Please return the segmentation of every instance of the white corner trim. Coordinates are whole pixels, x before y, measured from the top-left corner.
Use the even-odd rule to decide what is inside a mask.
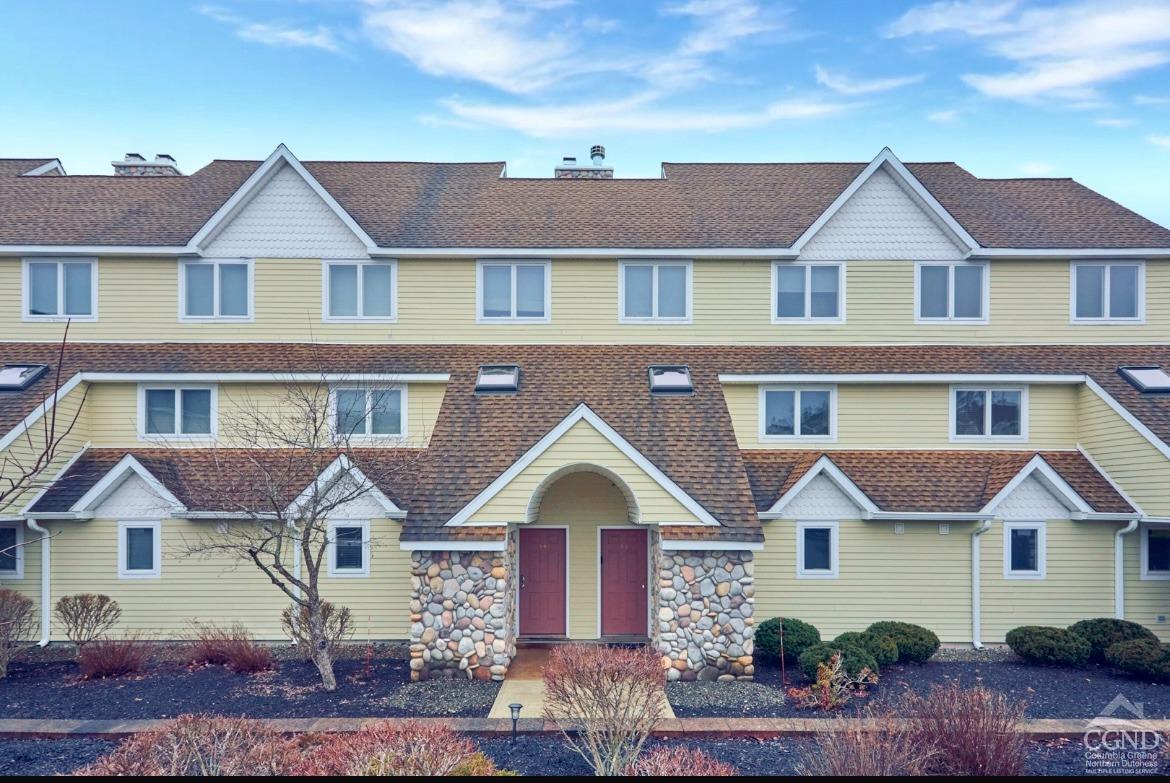
[[[1094,513],[1092,507],[1045,461],[1041,455],[1037,454],[987,503],[981,511],[990,514],[1029,477],[1035,474],[1048,489],[1053,492],[1070,511],[1086,514]]]
[[[812,480],[823,473],[861,509],[863,519],[868,519],[881,510],[827,455],[821,457],[783,496],[778,499],[769,510],[760,514],[761,519],[779,519],[785,507],[796,498]]]
[[[433,540],[421,540],[419,541],[400,541],[399,548],[403,551],[445,551],[497,552],[506,551],[507,545],[507,540],[459,541]]]
[[[107,495],[119,486],[128,473],[136,473],[160,499],[171,506],[174,512],[186,511],[185,506],[152,474],[132,454],[127,454],[78,500],[68,509],[72,513],[93,511]]]
[[[327,466],[290,504],[286,510],[286,516],[295,515],[303,505],[309,501],[315,492],[325,493],[346,474],[361,486],[367,488],[366,493],[382,507],[388,519],[402,519],[406,517],[407,512],[401,509],[391,500],[355,465],[343,453]]]
[[[1159,437],[1127,409],[1106,391],[1091,377],[1086,377],[1084,383],[1091,390],[1117,414],[1132,427],[1164,456],[1170,460],[1170,446]]]
[[[564,419],[552,429],[449,520],[443,526],[460,526],[466,524],[472,515],[481,508],[542,454],[569,431],[579,421],[586,421],[606,439],[634,463],[705,525],[716,526],[721,525],[703,506],[696,501],[585,404],[581,403]]]

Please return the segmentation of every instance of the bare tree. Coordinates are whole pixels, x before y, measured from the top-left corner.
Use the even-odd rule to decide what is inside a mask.
[[[211,512],[223,521],[197,540],[184,542],[182,556],[227,557],[253,565],[292,602],[299,632],[327,692],[337,688],[333,669],[336,629],[330,621],[333,607],[323,594],[321,581],[331,543],[328,521],[341,507],[402,482],[418,459],[418,451],[388,447],[364,437],[369,418],[389,414],[398,398],[394,391],[353,383],[339,383],[322,374],[318,381],[282,384],[275,396],[251,393],[240,399],[220,400],[218,432],[212,446],[196,452],[167,444],[177,462],[198,459],[198,465],[183,470],[184,501],[191,509]],[[337,399],[361,396],[360,410],[337,403]],[[364,395],[336,395],[337,388],[363,389]]]

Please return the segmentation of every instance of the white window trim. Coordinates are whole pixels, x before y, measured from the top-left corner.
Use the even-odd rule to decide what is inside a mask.
[[[986,325],[990,323],[990,264],[982,261],[920,261],[915,263],[914,276],[914,323],[922,325]],[[959,318],[954,316],[955,286],[954,287],[955,269],[962,266],[979,266],[982,270],[981,293],[981,302],[982,316],[978,318]],[[921,312],[921,276],[923,267],[941,267],[948,267],[948,297],[946,317],[922,317]]]
[[[255,318],[255,303],[254,260],[247,258],[201,258],[199,259],[181,259],[178,266],[179,277],[178,288],[178,321],[186,323],[199,323],[216,322],[239,323],[253,322]],[[220,291],[218,266],[221,264],[245,264],[247,268],[248,294],[247,300],[248,314],[244,316],[226,316],[218,315],[220,308]],[[216,267],[213,278],[213,316],[191,316],[186,314],[186,270],[188,266],[205,264]]]
[[[332,323],[395,323],[398,319],[398,265],[396,259],[329,259],[322,262],[322,321]],[[390,271],[391,301],[390,316],[368,316],[360,314],[353,316],[335,316],[330,314],[330,267],[335,266],[357,266],[357,305],[360,312],[363,306],[363,296],[364,276],[361,267],[371,265],[388,267]]]
[[[1142,527],[1140,542],[1141,573],[1140,576],[1141,580],[1152,581],[1165,581],[1170,580],[1170,571],[1151,571],[1149,568],[1149,533],[1157,527],[1147,525]]]
[[[619,261],[618,278],[618,322],[625,324],[693,324],[693,264],[692,260],[676,259],[658,259],[656,260],[627,260]],[[681,266],[685,268],[685,305],[686,311],[684,317],[636,316],[626,316],[625,311],[625,269],[629,266],[649,266],[653,268],[651,293],[652,301],[652,310],[655,314],[658,309],[658,290],[659,266]]]
[[[823,442],[836,442],[838,432],[837,424],[838,404],[837,385],[760,385],[758,395],[758,439],[767,442],[816,441]],[[800,410],[800,393],[806,391],[829,391],[829,433],[825,435],[799,435],[801,421]],[[767,434],[766,399],[769,391],[796,391],[794,418],[794,435]]]
[[[21,306],[22,320],[26,322],[93,322],[98,320],[98,262],[97,258],[47,257],[22,258],[22,283]],[[54,315],[35,315],[29,313],[30,295],[30,279],[29,266],[33,263],[54,263],[58,264],[57,279],[57,305],[58,313]],[[91,315],[72,315],[64,314],[65,285],[62,265],[66,263],[84,263],[90,265],[91,287]]]
[[[370,521],[366,519],[356,520],[339,519],[327,521],[327,539],[326,550],[328,576],[335,578],[365,578],[370,576],[371,530]],[[362,531],[362,569],[336,568],[336,539],[335,532],[337,527],[360,527]]]
[[[836,261],[803,261],[799,262],[777,261],[773,263],[771,279],[771,322],[778,325],[827,324],[846,324],[846,263]],[[811,281],[811,269],[817,266],[829,266],[838,268],[838,300],[837,305],[838,315],[834,317],[815,317],[811,315],[811,298],[812,294]],[[805,317],[782,317],[778,315],[779,271],[785,267],[803,267],[805,272]]]
[[[1023,442],[1028,440],[1029,416],[1029,385],[1001,385],[951,384],[949,391],[949,421],[948,426],[950,442],[960,443],[965,442]],[[1020,435],[991,435],[991,415],[990,394],[996,391],[1011,391],[1020,393]],[[956,404],[958,391],[977,391],[986,393],[984,420],[986,435],[957,435]]]
[[[1042,580],[1046,578],[1046,522],[1040,521],[1003,521],[1003,579],[1018,580]],[[1037,537],[1037,571],[1013,571],[1011,567],[1011,531],[1016,529],[1035,529],[1039,531]]]
[[[10,571],[0,570],[0,580],[20,580],[24,578],[24,552],[25,546],[24,525],[21,521],[0,523],[0,528],[10,528],[15,530],[15,549],[12,554],[15,558],[15,569]]]
[[[162,528],[161,521],[119,521],[117,528],[118,539],[117,543],[118,579],[154,579],[161,578],[161,540]],[[127,547],[126,542],[126,531],[130,528],[153,528],[153,568],[149,570],[129,570],[126,566]]]
[[[368,427],[371,420],[370,415],[371,392],[376,391],[388,392],[393,391],[400,391],[400,433],[394,434],[354,433],[348,436],[352,442],[400,442],[408,439],[408,386],[404,384],[400,385],[388,385],[357,383],[350,384],[340,383],[330,388],[328,417],[330,433],[335,439],[341,435],[337,430],[337,392],[341,390],[366,390],[366,419]]]
[[[1102,260],[1100,261],[1071,261],[1069,267],[1069,323],[1075,325],[1143,325],[1146,320],[1146,268],[1144,260]],[[1076,311],[1077,301],[1077,269],[1083,266],[1105,266],[1103,285],[1103,309],[1108,311],[1110,304],[1110,281],[1109,266],[1137,266],[1137,315],[1132,318],[1114,317],[1108,314],[1098,318],[1078,316]]]
[[[552,263],[548,260],[538,260],[480,259],[476,265],[476,324],[530,324],[551,323]],[[542,266],[544,270],[544,315],[540,317],[522,317],[515,315],[517,308],[517,275],[516,268],[520,266]],[[484,315],[484,266],[502,266],[511,267],[510,279],[511,283],[510,301],[512,315],[501,317],[489,317]]]
[[[803,521],[797,523],[796,535],[796,577],[802,579],[834,579],[839,578],[839,521]],[[804,540],[805,530],[810,528],[814,529],[825,528],[830,529],[830,544],[831,568],[827,570],[816,569],[807,571],[804,566]]]
[[[218,386],[213,384],[173,384],[144,383],[138,384],[137,401],[137,427],[139,440],[149,442],[171,442],[175,441],[190,442],[207,442],[212,440],[218,435]],[[146,429],[147,410],[146,405],[146,394],[147,390],[171,390],[175,392],[175,419],[176,431],[181,427],[182,415],[182,390],[210,390],[210,433],[187,434],[183,433],[148,433]]]

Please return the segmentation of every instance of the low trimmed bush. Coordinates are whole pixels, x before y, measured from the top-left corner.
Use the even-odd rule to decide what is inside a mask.
[[[195,664],[222,665],[238,673],[255,673],[273,668],[272,658],[268,647],[255,642],[250,632],[242,624],[234,624],[226,629],[212,624],[194,623],[193,628],[194,639],[187,645],[187,656]]]
[[[1091,650],[1089,642],[1077,634],[1063,628],[1042,626],[1023,626],[1010,630],[1006,636],[1006,641],[1012,651],[1029,663],[1048,665],[1081,666],[1088,662]]]
[[[738,770],[732,765],[718,760],[704,751],[683,746],[679,747],[664,747],[660,746],[641,756],[625,770],[624,775],[634,777],[688,777],[739,776]]]
[[[14,590],[0,588],[0,679],[7,676],[9,664],[20,656],[30,645],[38,628],[34,602],[26,596]]]
[[[900,777],[925,775],[936,751],[920,742],[915,728],[910,722],[883,710],[867,707],[860,714],[866,721],[847,721],[832,730],[819,733],[815,743],[802,745],[799,754],[800,759],[797,770],[801,775],[817,777]]]
[[[1146,678],[1162,681],[1170,680],[1170,648],[1157,642],[1142,638],[1119,641],[1105,651],[1105,659],[1108,664],[1127,673]]]
[[[928,696],[922,697],[912,693],[906,695],[899,712],[918,735],[910,739],[910,744],[932,752],[926,764],[925,774],[938,776],[1013,777],[1025,774],[1031,741],[1019,728],[1024,716],[1024,703],[1010,700],[1003,694],[982,687],[966,688],[954,682],[946,686],[933,685]]]
[[[879,668],[877,662],[867,649],[859,645],[840,645],[833,643],[822,643],[811,646],[802,652],[798,660],[801,670],[810,681],[816,681],[819,664],[828,664],[833,655],[840,651],[842,659],[842,667],[850,677],[858,677],[865,667],[877,675]]]
[[[940,647],[940,640],[934,632],[922,626],[909,623],[893,621],[880,621],[872,624],[866,629],[867,633],[877,637],[886,637],[893,641],[898,651],[898,663],[922,663],[933,657]]]
[[[80,650],[89,643],[109,632],[117,623],[121,615],[121,608],[115,600],[103,594],[83,593],[63,597],[56,602],[54,613],[67,638]]]
[[[780,658],[781,636],[781,627],[783,632],[785,659],[789,662],[795,662],[806,649],[822,642],[820,632],[810,624],[794,618],[770,618],[757,626],[754,637],[755,655],[766,662],[778,663]]]
[[[441,725],[413,724],[400,725],[388,721],[370,724],[353,733],[324,735],[316,746],[309,749],[304,758],[292,771],[292,775],[341,777],[360,776],[429,777],[466,776],[493,776],[509,774],[497,770],[491,760],[481,753],[470,738]]]
[[[899,655],[898,647],[892,637],[872,634],[868,632],[847,632],[840,635],[831,642],[835,645],[849,645],[863,647],[872,655],[879,666],[886,666],[897,662]]]
[[[145,668],[150,656],[150,650],[148,644],[135,635],[129,635],[119,638],[99,638],[85,645],[78,653],[78,661],[82,678],[87,680],[112,678],[140,673]]]
[[[321,604],[321,613],[324,621],[325,633],[330,658],[335,660],[339,657],[345,642],[352,636],[354,629],[351,610],[344,606],[338,606],[326,601]],[[306,661],[311,661],[313,654],[313,643],[309,633],[309,611],[306,607],[290,605],[282,611],[281,622],[284,633],[293,641],[301,658]]]
[[[1143,640],[1158,644],[1158,637],[1143,625],[1130,621],[1113,618],[1094,618],[1077,622],[1067,629],[1088,641],[1091,647],[1090,660],[1099,663],[1107,662],[1106,651],[1112,646],[1120,642],[1135,640]]]

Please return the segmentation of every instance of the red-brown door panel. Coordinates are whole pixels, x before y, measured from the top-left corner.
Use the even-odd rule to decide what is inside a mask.
[[[520,529],[519,550],[519,572],[520,576],[519,595],[519,633],[528,636],[566,636],[566,530],[553,528]]]

